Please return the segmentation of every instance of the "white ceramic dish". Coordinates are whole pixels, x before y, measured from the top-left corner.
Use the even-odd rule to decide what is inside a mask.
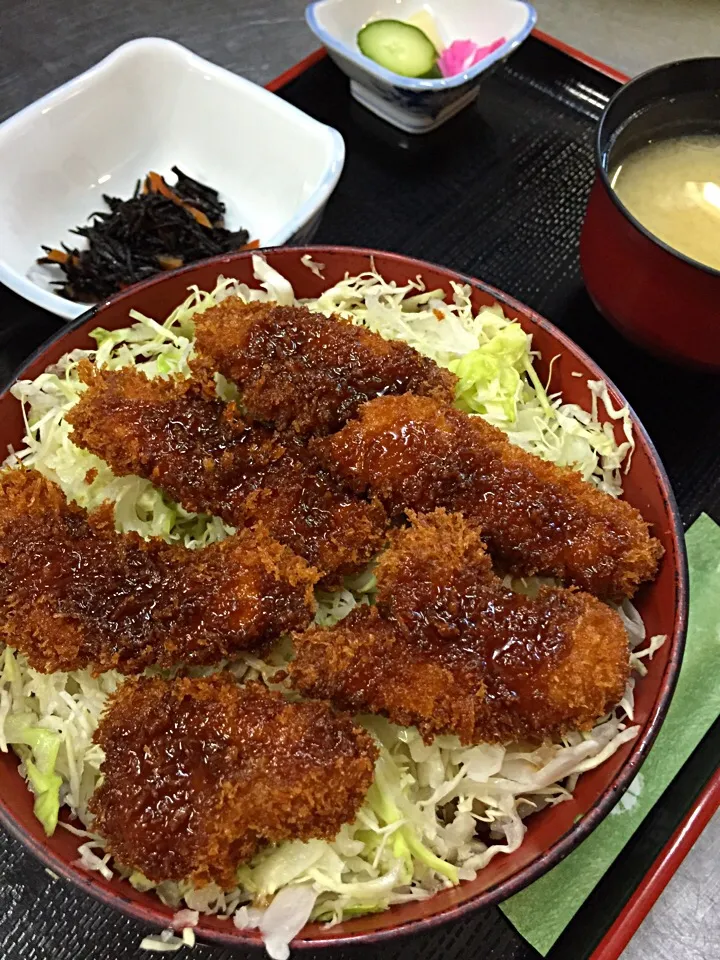
[[[339,177],[344,163],[344,143],[339,133],[311,118],[263,88],[201,58],[174,42],[146,37],[123,45],[94,67],[0,124],[0,281],[33,303],[66,318],[76,317],[87,308],[52,293],[51,280],[60,278],[55,268],[34,266],[42,244],[56,246],[62,242],[81,245],[70,229],[86,222],[92,212],[103,209],[102,193],[130,197],[137,180],[151,169],[169,176],[173,165],[218,189],[227,207],[226,224],[233,229],[243,226],[265,247],[290,242],[308,243]]]
[[[326,47],[330,56],[349,77],[352,95],[366,107],[387,121],[409,133],[425,133],[437,128],[476,98],[481,81],[488,71],[512,53],[529,34],[537,19],[535,9],[524,0],[431,0],[430,4],[415,0],[318,0],[306,9],[306,18],[309,26]],[[391,72],[363,55],[356,44],[357,33],[368,20],[382,18],[405,19],[424,9],[433,16],[443,42],[447,45],[454,40],[470,39],[482,47],[503,37],[507,40],[500,48],[462,74],[437,80],[407,78]]]

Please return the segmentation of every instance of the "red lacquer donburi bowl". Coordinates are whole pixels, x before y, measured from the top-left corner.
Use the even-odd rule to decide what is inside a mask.
[[[648,71],[621,88],[608,103],[599,124],[596,141],[596,179],[591,192],[580,242],[581,264],[586,286],[598,310],[627,338],[664,359],[720,372],[720,271],[700,263],[664,244],[635,219],[613,191],[609,175],[629,153],[655,140],[694,134],[720,133],[720,56],[674,62]]]
[[[521,848],[510,856],[498,856],[474,879],[425,901],[410,903],[327,929],[317,924],[306,927],[295,943],[296,948],[375,940],[422,929],[506,898],[545,872],[571,851],[602,820],[635,775],[659,729],[671,697],[682,654],[686,623],[687,585],[682,531],[667,476],[645,431],[635,419],[636,451],[625,484],[626,496],[650,521],[666,552],[657,581],[644,588],[636,600],[650,634],[667,633],[669,640],[652,660],[648,675],[636,687],[636,718],[643,728],[638,738],[621,748],[607,763],[581,777],[572,800],[547,809],[528,820],[528,833]],[[471,283],[475,309],[500,301],[509,317],[517,317],[541,354],[540,375],[544,380],[553,357],[551,389],[562,390],[566,401],[588,406],[587,379],[604,379],[601,371],[572,341],[537,314],[491,287],[430,264],[395,255],[355,249],[313,247],[267,250],[267,261],[291,281],[298,297],[313,297],[345,275],[368,271],[373,256],[375,268],[386,278],[402,283],[421,274],[429,289],[442,288],[451,294],[451,280]],[[74,865],[78,839],[60,828],[49,840],[32,814],[32,798],[17,772],[13,755],[0,755],[0,821],[54,872],[66,877],[102,901],[157,927],[168,927],[173,913],[151,894],[137,892],[124,880],[105,881],[99,874],[88,874]],[[130,307],[161,320],[184,299],[189,284],[212,290],[219,273],[254,285],[250,254],[238,254],[199,264],[131,288],[64,328],[32,357],[17,377],[33,378],[71,349],[94,347],[88,335],[98,325],[111,329],[128,325]],[[24,431],[19,404],[7,392],[0,397],[0,446],[18,446]],[[233,945],[257,942],[257,933],[236,930],[230,922],[204,917],[198,929],[199,936]],[[300,262],[305,252],[326,265],[322,281]],[[615,405],[625,402],[612,383],[607,384]]]

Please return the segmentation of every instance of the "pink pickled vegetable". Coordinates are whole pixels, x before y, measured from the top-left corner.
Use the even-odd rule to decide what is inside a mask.
[[[450,77],[462,73],[498,49],[506,43],[506,38],[502,37],[492,43],[482,47],[469,40],[455,40],[438,56],[437,64],[443,77]]]

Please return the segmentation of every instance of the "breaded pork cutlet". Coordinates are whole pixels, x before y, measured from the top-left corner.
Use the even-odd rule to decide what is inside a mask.
[[[207,375],[218,371],[239,386],[245,407],[253,418],[304,434],[324,434],[336,430],[355,413],[361,404],[377,396],[410,392],[453,402],[457,378],[403,342],[390,340],[335,316],[327,317],[303,307],[279,306],[273,303],[244,303],[238,298],[229,298],[195,317],[195,347],[198,355],[194,368]]]
[[[113,668],[125,673],[141,672],[148,664],[169,667],[179,663],[215,663],[241,649],[261,648],[283,633],[309,624],[314,612],[313,585],[317,574],[301,559],[269,537],[263,529],[249,530],[200,550],[191,550],[156,539],[145,541],[134,533],[120,534],[115,531],[112,505],[106,504],[90,515],[66,499],[60,487],[36,472],[20,468],[0,472],[0,639],[25,654],[32,668],[48,673],[89,667],[96,674]]]
[[[106,839],[109,851],[125,866],[138,869],[153,882],[190,880],[197,886],[213,881],[225,889],[237,886],[236,870],[265,844],[291,839],[334,839],[343,824],[353,822],[371,783],[377,750],[372,739],[347,716],[335,713],[327,704],[312,702],[290,703],[257,682],[241,685],[225,673],[201,679],[130,679],[111,698],[94,737],[104,751],[103,780],[89,803],[95,817],[93,829]]]
[[[430,743],[435,735],[454,733],[465,743],[479,742],[484,736],[476,732],[486,693],[482,663],[476,658],[466,656],[465,660],[446,663],[442,652],[422,648],[406,638],[393,622],[382,617],[376,607],[363,605],[356,608],[340,623],[329,629],[314,627],[294,637],[296,656],[289,669],[291,685],[306,696],[328,699],[338,707],[352,712],[382,714],[401,726],[416,726],[426,741]]]
[[[621,699],[629,674],[629,644],[620,616],[596,598],[573,589],[542,587],[534,597],[511,591],[492,571],[478,529],[460,515],[439,510],[425,516],[412,516],[413,527],[396,531],[377,568],[377,607],[360,606],[331,630],[314,627],[294,637],[297,653],[290,667],[291,684],[305,695],[327,698],[343,709],[384,714],[394,723],[416,726],[427,741],[437,734],[455,734],[466,744],[561,735],[570,730],[588,729]]]
[[[116,475],[137,475],[147,478],[189,511],[214,514],[237,528],[262,522],[273,537],[307,560],[325,577],[324,586],[337,585],[343,576],[364,566],[383,544],[387,517],[379,501],[370,502],[343,489],[322,467],[295,435],[280,436],[264,426],[246,424],[234,406],[205,397],[199,383],[182,378],[150,379],[130,366],[116,370],[97,369],[85,361],[79,371],[88,388],[65,418],[72,426],[71,440],[105,460]]]
[[[587,482],[576,471],[546,462],[510,443],[504,433],[482,420],[430,399],[408,395],[375,399],[360,409],[358,418],[332,437],[314,439],[310,445],[332,472],[356,491],[372,491],[394,516],[408,509],[427,512],[439,507],[464,514],[479,523],[492,558],[514,575],[550,575],[604,598],[632,597],[642,582],[654,578],[663,549],[659,541],[650,536],[648,526],[637,509],[624,501],[614,499]]]
[[[504,724],[527,724],[529,729],[552,729],[553,724],[581,729],[589,727],[622,697],[629,675],[629,647],[626,629],[615,611],[591,595],[575,589],[542,587],[531,596],[515,592],[494,574],[482,540],[482,530],[459,514],[439,509],[428,515],[410,514],[412,526],[398,530],[376,567],[377,590],[376,602],[384,617],[396,623],[405,637],[422,646],[451,641],[461,658],[464,638],[471,636],[477,642],[485,667],[487,722],[490,727],[497,721],[501,737]]]

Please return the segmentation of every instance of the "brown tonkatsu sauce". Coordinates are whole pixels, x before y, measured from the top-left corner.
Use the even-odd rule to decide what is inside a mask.
[[[264,530],[246,531],[198,551],[154,539],[146,541],[134,533],[120,534],[115,531],[113,508],[107,504],[89,516],[78,505],[67,501],[59,487],[34,471],[19,469],[0,473],[0,638],[25,653],[33,667],[45,672],[90,667],[97,672],[113,668],[132,673],[152,664],[168,667],[181,662],[213,663],[242,648],[261,647],[285,631],[308,623],[315,607],[312,589],[317,574],[289,550],[270,538]]]
[[[383,397],[362,407],[358,418],[333,436],[312,441],[312,447],[332,472],[358,491],[371,490],[394,516],[410,509],[427,512],[439,507],[465,514],[479,524],[491,555],[508,570],[522,577],[537,574],[557,577],[600,596],[615,598],[632,595],[642,581],[653,578],[663,547],[648,534],[648,526],[638,511],[625,501],[614,499],[583,480],[578,472],[542,460],[509,443],[506,435],[483,420],[422,396]]]
[[[532,714],[536,708],[537,673],[540,668],[551,669],[567,654],[570,637],[569,630],[585,610],[581,595],[564,595],[550,591],[532,599],[501,587],[497,581],[491,585],[463,584],[460,579],[453,583],[455,596],[449,601],[446,588],[438,588],[438,606],[426,612],[413,608],[413,585],[409,585],[409,608],[411,615],[399,620],[402,598],[393,608],[393,620],[400,625],[400,630],[422,657],[454,669],[463,667],[470,662],[476,664],[484,681],[487,701],[498,700],[514,706],[519,712]]]
[[[216,370],[239,385],[245,406],[254,418],[302,433],[324,434],[337,429],[355,414],[361,404],[375,397],[409,392],[436,397],[449,403],[454,399],[456,377],[401,341],[386,340],[377,334],[335,316],[327,317],[304,308],[263,303],[245,304],[237,298],[229,298],[196,317],[197,368],[212,372]]]
[[[392,533],[390,547],[381,557],[377,567],[377,607],[359,607],[330,631],[313,627],[296,637],[297,655],[290,668],[292,683],[306,695],[327,697],[343,708],[383,713],[396,723],[417,726],[427,739],[438,733],[455,733],[466,743],[538,736],[588,727],[621,697],[627,679],[629,651],[625,629],[617,614],[592,596],[573,590],[543,587],[532,597],[510,590],[493,572],[477,527],[458,514],[438,510],[428,515],[412,515],[412,526]]]
[[[353,820],[372,781],[377,750],[371,737],[345,716],[318,702],[289,703],[257,682],[240,685],[226,673],[205,678],[168,680],[143,678],[127,681],[110,700],[94,738],[104,751],[103,781],[90,802],[97,828],[120,863],[140,870],[152,881],[191,879],[197,887],[212,880],[224,888],[236,886],[236,868],[266,844],[289,839],[334,838],[342,825]]]
[[[183,379],[150,379],[132,369],[94,371],[88,363],[80,371],[89,388],[66,418],[73,426],[72,441],[104,458],[116,475],[135,474],[148,478],[189,511],[217,515],[233,526],[250,526],[260,521],[279,542],[284,543],[324,574],[330,586],[363,565],[382,544],[386,522],[385,512],[377,500],[372,503],[345,490],[324,470],[304,444],[293,434],[280,435],[262,425],[245,423],[234,403],[226,404],[203,396],[201,385]]]

